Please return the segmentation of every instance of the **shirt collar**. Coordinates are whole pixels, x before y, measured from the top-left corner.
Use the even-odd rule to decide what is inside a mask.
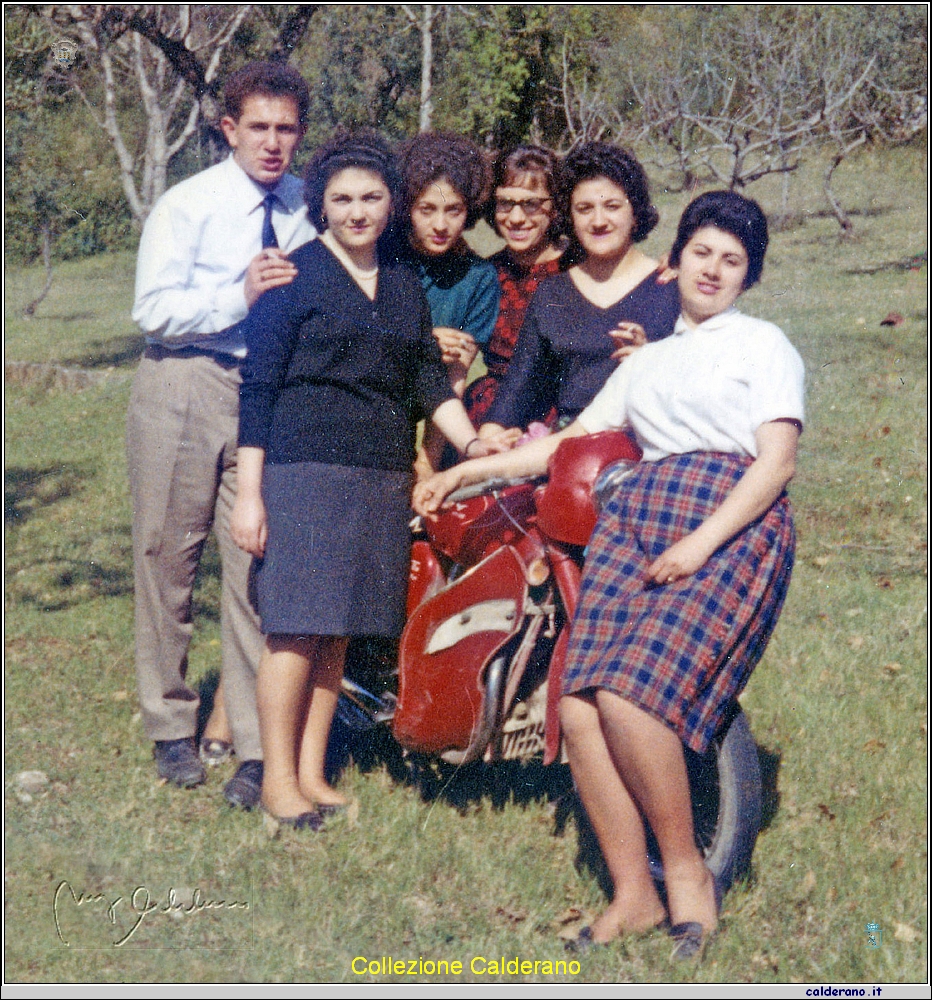
[[[691,332],[706,331],[712,332],[723,328],[731,324],[738,312],[737,307],[733,306],[728,309],[710,318],[694,328],[690,328],[686,323],[681,314],[677,319],[674,330],[674,334],[683,334]]]
[[[276,209],[291,214],[301,206],[300,185],[294,185],[292,176],[285,173],[273,189],[267,189],[253,180],[239,165],[231,152],[225,163],[230,177],[230,181],[236,190],[236,194],[247,208],[247,214],[251,214],[261,207],[267,194],[274,193],[277,199]],[[294,198],[297,190],[297,199]]]

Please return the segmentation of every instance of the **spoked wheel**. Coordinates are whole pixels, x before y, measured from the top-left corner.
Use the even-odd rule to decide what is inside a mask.
[[[761,822],[761,779],[757,750],[746,719],[740,709],[736,709],[731,721],[703,756],[685,750],[692,798],[694,824],[696,840],[722,894],[749,871],[751,858]],[[663,869],[656,843],[648,831],[650,869],[655,881],[663,882]]]

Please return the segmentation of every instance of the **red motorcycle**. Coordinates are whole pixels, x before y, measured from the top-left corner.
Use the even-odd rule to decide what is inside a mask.
[[[386,723],[403,750],[453,762],[527,760],[543,753],[544,765],[563,760],[557,711],[571,621],[578,597],[584,551],[596,521],[598,499],[637,463],[641,453],[624,433],[608,432],[564,441],[551,460],[547,481],[492,481],[454,493],[436,521],[420,523],[413,542],[406,624],[397,651],[397,661],[379,669],[350,649],[339,712],[340,721],[358,730]],[[711,748],[703,757],[686,750],[697,840],[723,892],[747,870],[761,821],[761,781],[757,750],[743,713],[735,703]],[[651,867],[657,879],[663,878],[657,850],[651,850]]]

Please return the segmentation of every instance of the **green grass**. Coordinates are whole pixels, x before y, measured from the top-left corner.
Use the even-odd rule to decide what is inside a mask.
[[[354,956],[462,960],[468,971],[450,981],[520,982],[531,977],[469,975],[472,956],[562,960],[561,921],[572,910],[593,917],[605,903],[593,854],[564,798],[567,776],[560,768],[449,769],[429,784],[407,782],[397,758],[379,751],[343,772],[342,787],[358,799],[358,814],[333,822],[322,836],[272,835],[260,817],[227,811],[219,793],[231,770],[212,774],[205,789],[186,793],[158,784],[136,707],[132,655],[130,519],[122,440],[130,374],[141,344],[130,320],[133,257],[121,255],[62,265],[36,319],[23,321],[18,313],[43,282],[38,268],[7,274],[7,358],[115,369],[107,381],[79,392],[12,386],[6,396],[6,978],[8,982],[301,981],[406,982],[352,974]],[[726,897],[722,931],[698,967],[671,968],[668,941],[659,935],[633,939],[585,957],[574,982],[918,982],[927,980],[926,705],[926,267],[913,271],[901,263],[925,250],[925,161],[917,149],[862,156],[840,170],[839,189],[855,212],[858,240],[839,244],[835,221],[823,215],[815,174],[795,179],[797,225],[774,235],[762,285],[747,295],[743,309],[779,323],[801,350],[808,371],[808,418],[793,495],[800,541],[794,583],[773,642],[743,697],[764,765],[767,803],[751,879]],[[208,689],[219,667],[217,558],[211,549],[203,567],[191,660],[194,679]],[[149,915],[121,948],[112,942],[131,929],[128,898],[139,885],[161,902],[170,891],[249,903],[249,909]],[[61,883],[117,903],[117,924],[107,924],[103,901],[60,905],[61,943],[53,917],[53,896]],[[663,221],[646,248],[662,253],[686,195],[659,192]],[[23,770],[43,770],[50,783],[26,801],[13,780]],[[779,206],[778,185],[751,189],[771,212]],[[867,947],[866,922],[881,924],[882,947]],[[897,328],[878,325],[893,310],[906,318]]]

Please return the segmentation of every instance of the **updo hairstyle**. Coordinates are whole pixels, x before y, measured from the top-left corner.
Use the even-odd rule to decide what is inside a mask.
[[[368,128],[350,129],[341,128],[316,150],[305,168],[304,197],[310,220],[321,233],[327,229],[327,223],[323,214],[324,192],[331,179],[345,169],[355,168],[369,171],[379,176],[391,195],[392,213],[385,231],[380,238],[380,246],[393,226],[401,199],[401,180],[395,157],[390,145],[376,130]]]
[[[759,281],[769,240],[766,216],[757,202],[730,191],[721,190],[702,194],[688,205],[680,219],[676,236],[670,255],[670,267],[679,267],[683,249],[697,231],[706,226],[712,226],[735,237],[743,246],[748,258],[748,268],[743,285],[745,291]]]
[[[562,164],[562,177],[559,200],[561,209],[567,220],[572,220],[571,207],[572,195],[579,184],[589,180],[605,177],[623,189],[631,205],[635,220],[635,227],[632,236],[632,242],[642,242],[655,227],[659,219],[659,214],[650,199],[648,181],[644,169],[634,155],[622,148],[601,142],[587,142],[578,146],[567,155]],[[584,254],[570,226],[570,252],[576,260],[583,258]]]

